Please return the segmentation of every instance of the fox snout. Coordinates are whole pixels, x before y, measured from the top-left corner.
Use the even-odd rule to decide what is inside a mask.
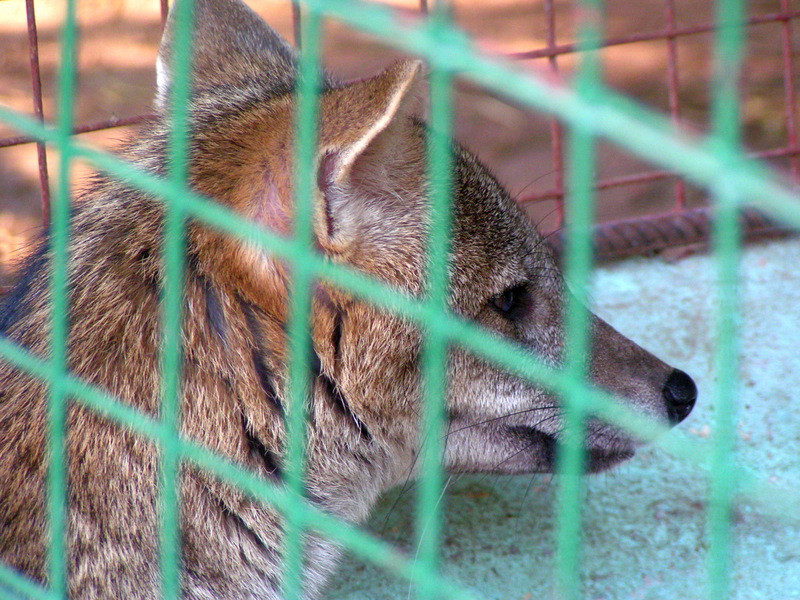
[[[455,471],[486,471],[510,473],[551,472],[556,470],[557,447],[563,438],[565,399],[491,368],[457,352],[451,377],[454,392],[451,401],[451,433],[448,437],[448,466]],[[664,425],[674,426],[686,419],[697,401],[697,387],[689,375],[661,360],[597,316],[591,315],[591,342],[588,360],[588,380],[594,385],[614,395],[634,412]],[[522,344],[539,358],[555,366],[563,365],[565,347],[568,342],[563,326],[563,299],[568,292],[551,270],[548,277],[530,278],[529,288],[514,311],[502,316],[514,324],[502,333]],[[643,442],[642,437],[588,414],[585,424],[585,471],[592,473],[601,472],[631,458]],[[498,327],[497,310],[489,309],[482,323]],[[472,373],[467,383],[458,380],[458,373]]]
[[[678,369],[674,369],[670,374],[664,385],[663,392],[666,405],[667,416],[670,424],[674,426],[683,421],[691,412],[695,404],[697,397],[697,388],[692,378],[684,372]]]
[[[697,398],[697,387],[689,375],[678,369],[668,367],[669,371],[662,384],[660,398],[653,404],[647,403],[647,394],[638,394],[631,396],[623,396],[623,400],[636,410],[642,411],[648,416],[667,423],[671,428],[687,418],[694,406]],[[640,445],[640,441],[615,427],[591,418],[586,429],[588,429],[586,446],[587,458],[586,471],[592,473],[604,471],[634,456],[636,448]],[[639,347],[639,352],[651,356],[644,350]]]
[[[691,412],[697,399],[697,386],[688,374],[667,364],[616,330],[600,318],[594,316],[591,370],[591,379],[599,386],[629,401],[633,408],[641,410],[644,414],[673,426],[683,421]]]

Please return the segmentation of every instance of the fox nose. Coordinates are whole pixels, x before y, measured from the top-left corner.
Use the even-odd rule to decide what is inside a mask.
[[[667,415],[671,425],[675,425],[681,422],[688,416],[695,404],[697,396],[697,388],[691,377],[681,370],[674,369],[666,380],[663,390],[663,394],[666,401]]]

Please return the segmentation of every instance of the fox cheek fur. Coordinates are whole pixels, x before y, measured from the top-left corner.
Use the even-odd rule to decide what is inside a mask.
[[[182,433],[280,486],[285,444],[287,268],[253,246],[193,222],[188,225],[181,393]],[[313,290],[307,497],[323,509],[354,523],[363,520],[380,494],[412,472],[418,447],[420,330],[320,281]],[[314,231],[317,247],[328,256],[417,296],[424,294],[428,210],[425,177],[425,126],[412,116],[421,81],[421,63],[405,60],[370,79],[344,84],[325,74],[319,109]],[[245,217],[283,235],[291,232],[295,57],[288,45],[239,0],[197,0],[190,127],[190,186]],[[161,263],[163,208],[158,200],[106,176],[97,177],[76,204],[71,228],[69,370],[151,417],[158,415]],[[158,451],[154,444],[73,401],[68,408],[68,559],[71,598],[158,598]],[[453,231],[449,268],[451,309],[557,365],[562,361],[564,285],[554,260],[515,202],[471,154],[454,146]],[[449,353],[447,405],[450,420],[444,461],[451,471],[550,472],[562,425],[559,400],[458,348]],[[187,464],[180,475],[182,585],[184,598],[280,598],[282,517],[217,479]],[[36,580],[46,580],[46,385],[4,363],[0,367],[0,559]],[[594,382],[626,399],[635,410],[673,424],[688,416],[697,395],[692,379],[650,355],[597,318],[593,318],[590,372]],[[0,331],[38,356],[48,356],[50,254],[44,238],[0,311]],[[162,176],[166,173],[172,20],[166,28],[158,63],[157,117],[120,153],[139,168]],[[603,470],[633,455],[637,441],[600,421],[588,422],[588,470]],[[305,541],[304,593],[317,596],[338,554],[332,544],[312,536]]]

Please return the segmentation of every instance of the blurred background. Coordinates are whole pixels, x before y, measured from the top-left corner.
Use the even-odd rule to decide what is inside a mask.
[[[714,22],[713,2],[696,0],[608,0],[605,26],[610,46],[601,51],[606,81],[614,88],[678,121],[688,129],[703,133],[708,124],[713,41],[709,25]],[[80,31],[78,91],[75,122],[92,127],[149,113],[155,80],[154,66],[161,25],[160,0],[81,0],[78,4]],[[512,194],[522,200],[543,233],[560,228],[558,204],[563,194],[558,128],[547,117],[520,108],[462,81],[457,84],[455,129],[458,140],[480,156]],[[764,153],[777,168],[797,175],[798,147],[791,133],[798,114],[794,95],[799,48],[791,43],[800,29],[800,4],[795,0],[751,0],[747,6],[752,23],[747,27],[748,53],[742,76],[741,119],[747,148]],[[575,14],[573,2],[565,0],[457,0],[453,3],[455,19],[487,51],[515,55],[520,69],[556,69],[567,79],[577,59],[569,45],[574,42]],[[598,221],[614,221],[646,215],[672,214],[705,204],[704,195],[618,149],[602,142],[598,144]],[[12,282],[14,269],[41,224],[41,194],[35,144],[8,145],[2,141],[20,134],[0,123],[0,286]],[[0,0],[0,104],[33,114],[33,105],[25,0]],[[324,60],[331,71],[344,79],[374,74],[397,58],[399,53],[330,20],[325,27]],[[58,0],[35,0],[44,118],[51,121],[55,116],[54,82],[59,58],[58,39],[63,3]],[[293,39],[292,9],[289,0],[251,0],[250,5],[289,40]],[[129,135],[131,127],[117,127],[83,134],[85,141],[111,150]],[[417,0],[394,0],[386,3],[416,16],[421,8]],[[75,185],[85,178],[89,167],[81,164],[74,169]],[[639,243],[638,252],[651,252],[666,244]],[[50,155],[48,163],[52,182],[57,162]],[[683,254],[683,250],[670,250],[667,257]],[[661,236],[675,238],[674,232]]]

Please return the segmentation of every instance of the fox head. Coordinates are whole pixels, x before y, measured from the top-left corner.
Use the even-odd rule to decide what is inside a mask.
[[[332,261],[346,264],[418,297],[424,294],[429,213],[424,124],[413,116],[423,79],[421,62],[404,60],[371,78],[345,84],[324,74],[319,109],[314,228],[316,246]],[[190,180],[193,187],[268,229],[287,235],[291,230],[296,63],[292,49],[252,11],[236,0],[199,0],[196,7],[192,88]],[[332,473],[343,468],[342,451],[358,454],[360,445],[381,449],[375,466],[384,488],[409,473],[417,450],[420,403],[419,365],[422,331],[323,282],[316,283],[311,320],[318,375],[327,383],[315,386],[315,397],[330,395],[347,416],[336,421],[322,400],[311,407],[316,428],[311,437],[311,469]],[[567,289],[552,254],[515,201],[473,154],[453,144],[452,245],[449,260],[449,306],[456,314],[528,349],[550,365],[561,365],[565,343],[563,317]],[[454,471],[518,473],[553,471],[555,448],[563,431],[561,400],[459,348],[449,349],[446,408],[450,419],[444,461]],[[672,425],[684,419],[695,405],[696,387],[690,378],[636,345],[599,318],[591,316],[590,380],[620,397],[640,413]],[[231,289],[278,324],[286,321],[289,275],[283,264],[258,250],[207,229],[193,227],[189,246],[204,273],[222,290]],[[600,471],[634,455],[636,439],[598,420],[589,420],[586,444],[588,471]],[[171,78],[172,26],[168,25],[159,55],[157,107],[165,116]],[[314,453],[314,443],[329,448],[335,439],[339,454]],[[273,353],[280,355],[282,342],[272,341]]]

